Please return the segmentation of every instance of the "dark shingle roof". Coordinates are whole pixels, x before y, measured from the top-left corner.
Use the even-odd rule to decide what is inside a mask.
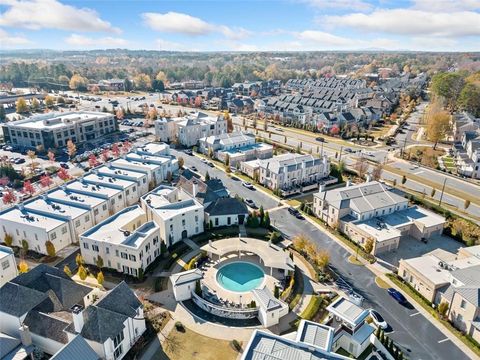
[[[122,281],[96,304],[97,307],[101,307],[105,309],[119,313],[129,317],[135,317],[137,313],[137,309],[142,305],[141,303],[134,293],[128,286],[124,281]]]
[[[0,290],[0,311],[14,316],[19,317],[26,313],[46,299],[47,295],[36,290],[32,289],[9,282],[4,285]]]
[[[219,198],[214,202],[209,205],[205,210],[210,216],[231,215],[237,215],[248,214],[248,209],[245,204],[241,201],[235,198]]]
[[[58,318],[55,318],[46,314],[33,310],[28,313],[24,320],[24,324],[28,326],[31,332],[40,336],[48,338],[64,344],[68,343],[68,336],[64,330],[69,326],[69,323],[65,321]]]

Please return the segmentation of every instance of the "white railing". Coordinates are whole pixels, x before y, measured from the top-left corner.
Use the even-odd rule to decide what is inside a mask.
[[[258,308],[232,308],[214,304],[204,299],[192,291],[192,299],[195,304],[205,311],[218,316],[226,318],[237,319],[249,319],[257,317],[258,313]]]

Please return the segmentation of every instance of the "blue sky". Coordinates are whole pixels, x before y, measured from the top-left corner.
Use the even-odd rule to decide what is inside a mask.
[[[0,48],[98,49],[111,48],[199,51],[246,51],[269,50],[278,51],[317,50],[360,50],[367,49],[445,51],[480,51],[480,0],[374,0],[242,0],[205,1],[123,0],[70,1],[64,0],[0,0]]]

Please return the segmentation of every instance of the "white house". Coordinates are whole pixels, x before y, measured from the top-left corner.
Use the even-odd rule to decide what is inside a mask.
[[[18,275],[17,266],[13,250],[9,247],[0,245],[0,287],[14,278]]]
[[[199,269],[193,269],[174,274],[170,276],[170,280],[172,284],[175,300],[178,302],[187,300],[192,298],[192,293],[196,288],[196,282],[203,279],[203,272]]]
[[[262,325],[267,328],[274,325],[277,325],[282,317],[288,314],[289,310],[288,304],[274,297],[272,293],[265,287],[252,290],[252,293],[256,301],[258,308],[258,318]]]
[[[230,226],[243,224],[248,217],[249,212],[247,206],[239,199],[227,197],[229,198],[219,198],[217,199],[205,208],[205,221],[213,227]]]
[[[137,277],[142,277],[145,270],[161,253],[160,234],[160,227],[152,221],[148,221],[144,210],[138,204],[124,209],[116,214],[85,232],[80,237],[80,248],[82,256],[87,264],[96,265],[99,257],[103,260],[104,266],[113,269],[117,271]]]

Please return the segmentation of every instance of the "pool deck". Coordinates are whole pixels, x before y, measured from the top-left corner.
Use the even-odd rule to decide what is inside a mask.
[[[250,291],[244,292],[242,293],[230,291],[226,289],[217,282],[217,275],[218,269],[230,263],[241,261],[244,262],[249,262],[256,265],[261,268],[264,273],[264,278],[259,287],[267,286],[273,293],[275,284],[279,284],[279,279],[283,278],[283,274],[274,268],[271,276],[270,274],[270,269],[261,264],[258,257],[254,255],[243,255],[240,257],[236,254],[231,254],[226,257],[222,258],[219,263],[212,266],[205,266],[203,283],[212,293],[216,294],[218,298],[239,304],[246,304],[251,302],[254,298]]]

